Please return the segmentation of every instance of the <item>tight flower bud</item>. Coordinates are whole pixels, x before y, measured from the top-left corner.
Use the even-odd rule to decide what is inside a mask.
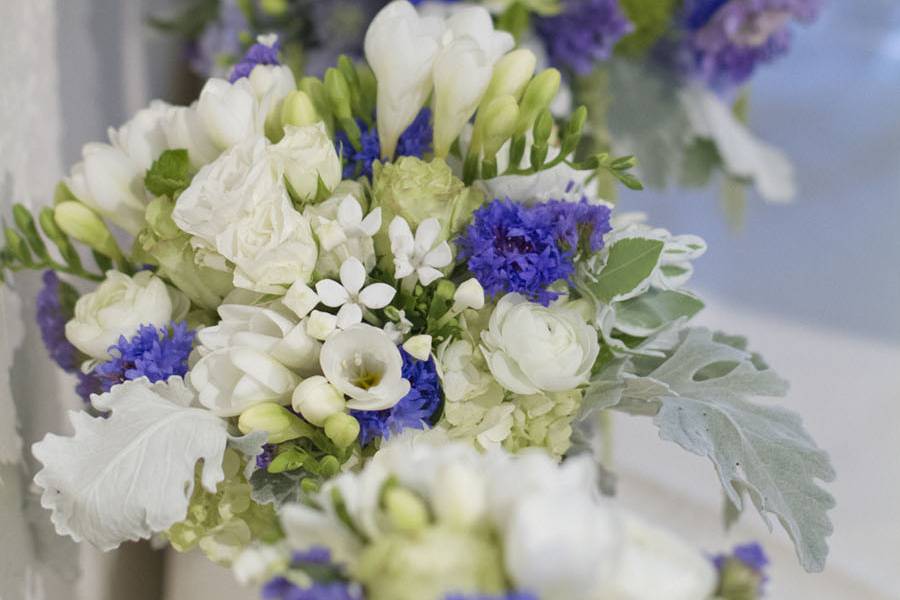
[[[323,426],[327,418],[336,413],[343,412],[345,405],[344,397],[325,377],[317,375],[306,379],[300,383],[294,391],[292,398],[292,407],[311,423],[319,427]]]
[[[423,361],[428,360],[431,353],[432,341],[432,336],[423,334],[411,337],[403,343],[403,349],[412,356],[418,360]]]
[[[87,245],[98,252],[111,258],[120,258],[121,253],[113,236],[103,221],[90,209],[79,202],[67,201],[56,206],[54,212],[56,223],[62,231],[71,237]]]
[[[314,124],[320,121],[321,119],[316,110],[312,100],[306,92],[299,90],[289,93],[282,104],[281,113],[281,119],[282,125],[304,126]]]
[[[559,90],[561,82],[561,76],[559,71],[555,69],[548,69],[535,76],[525,89],[520,106],[519,119],[515,129],[516,134],[523,134],[532,128],[537,117],[541,111],[549,107]]]
[[[308,433],[308,426],[298,417],[282,406],[271,402],[265,402],[251,407],[242,412],[238,421],[238,428],[242,433],[247,434],[260,431],[264,431],[268,433],[267,443],[276,444],[301,437]]]
[[[394,527],[400,531],[412,533],[423,529],[427,526],[429,521],[428,510],[423,500],[410,490],[400,487],[392,487],[384,494],[384,501],[387,514]]]
[[[521,118],[521,112],[515,99],[511,96],[502,96],[495,99],[479,114],[480,126],[476,123],[477,134],[479,134],[483,152],[484,158],[493,158],[502,146],[511,136],[516,129],[517,125]]]
[[[508,95],[519,101],[528,83],[533,76],[536,64],[536,57],[533,52],[527,49],[518,49],[509,53],[500,59],[494,67],[492,79],[481,103],[481,107],[485,107],[495,98]]]
[[[479,281],[475,278],[471,278],[459,285],[454,295],[454,304],[452,310],[454,312],[461,312],[466,309],[472,309],[479,310],[484,306],[485,300],[484,290]]]
[[[355,442],[359,435],[360,429],[359,423],[355,418],[348,414],[342,412],[336,413],[327,418],[324,423],[324,429],[327,437],[337,446],[342,449],[348,447]]]

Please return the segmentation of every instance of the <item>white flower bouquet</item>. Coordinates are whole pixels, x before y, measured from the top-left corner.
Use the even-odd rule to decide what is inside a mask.
[[[154,102],[101,143],[89,144],[50,207],[35,217],[18,205],[1,254],[4,270],[46,269],[37,305],[43,338],[54,360],[77,379],[86,410],[71,414],[73,436],[49,435],[32,449],[44,468],[34,477],[58,533],[109,550],[128,540],[154,538],[183,551],[198,547],[217,563],[232,564],[240,581],[262,583],[265,598],[401,600],[551,600],[755,598],[763,591],[765,557],[755,545],[713,559],[617,506],[600,448],[610,410],[651,417],[663,438],[712,461],[733,515],[751,502],[765,518],[775,517],[793,539],[802,565],[813,572],[824,567],[833,498],[818,485],[834,476],[827,456],[808,436],[796,415],[758,399],[785,395],[787,385],[739,338],[688,326],[704,303],[685,288],[705,244],[701,239],[651,227],[642,215],[617,212],[598,195],[598,172],[637,189],[633,158],[578,154],[588,111],[582,107],[560,121],[549,110],[562,80],[555,68],[535,72],[536,58],[495,27],[487,10],[471,6],[446,17],[422,16],[409,2],[397,0],[380,11],[365,34],[365,63],[342,57],[324,76],[299,79],[280,62],[277,38],[261,37],[227,79],[209,79],[195,104],[185,107]],[[83,294],[69,281],[76,277],[99,285]]]

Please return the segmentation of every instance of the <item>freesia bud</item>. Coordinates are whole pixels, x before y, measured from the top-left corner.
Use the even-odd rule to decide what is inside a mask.
[[[410,490],[402,487],[392,487],[384,494],[384,501],[387,514],[394,527],[400,531],[412,533],[423,529],[427,526],[429,521],[428,510],[423,500]]]
[[[430,357],[432,344],[432,336],[423,334],[411,337],[403,343],[403,349],[417,360],[424,361]]]
[[[122,256],[114,237],[105,224],[93,211],[81,203],[73,201],[67,201],[55,206],[54,215],[56,223],[63,232],[73,238],[83,243],[100,253],[111,258],[116,258]]]
[[[306,379],[300,383],[294,391],[292,398],[292,407],[311,423],[319,427],[323,426],[327,418],[336,413],[342,412],[345,407],[345,400],[343,395],[324,377],[318,375]]]
[[[315,307],[319,302],[318,295],[305,283],[299,280],[290,287],[285,295],[282,299],[282,303],[295,313],[297,317],[301,319],[307,316]]]
[[[561,73],[555,69],[547,69],[533,78],[526,88],[522,98],[518,123],[515,130],[516,134],[523,134],[532,128],[537,117],[542,110],[549,107],[559,90],[561,82]]]
[[[310,313],[306,323],[308,335],[319,340],[325,340],[336,328],[337,320],[337,316],[321,311],[315,310]]]
[[[537,59],[533,52],[527,49],[518,49],[509,53],[500,59],[495,66],[492,79],[482,101],[481,106],[484,107],[497,97],[509,95],[518,101],[521,97],[527,85],[534,73]]]
[[[340,120],[348,119],[352,118],[351,99],[351,94],[348,82],[342,73],[337,68],[329,68],[326,72],[324,81],[327,94],[335,115]]]
[[[255,432],[264,431],[268,433],[267,443],[276,444],[304,436],[309,431],[308,426],[301,419],[281,405],[271,402],[265,402],[253,406],[242,412],[238,420],[238,428],[242,433],[247,434]]]
[[[302,91],[298,90],[288,95],[282,104],[281,113],[281,119],[282,125],[304,126],[316,123],[321,120],[309,95]]]
[[[455,312],[460,312],[466,309],[472,309],[479,310],[483,307],[485,302],[484,290],[478,279],[471,278],[460,284],[454,295],[454,305],[452,310]]]
[[[472,38],[464,37],[454,41],[438,55],[434,65],[435,104],[434,121],[434,150],[436,156],[446,157],[452,144],[474,113],[488,87],[493,69],[493,64],[488,56]]]
[[[434,507],[437,518],[449,525],[465,529],[474,525],[485,515],[487,507],[486,490],[485,482],[478,472],[469,467],[462,464],[449,464],[438,472],[435,484],[436,488],[433,498]]]
[[[484,157],[489,158],[494,157],[502,146],[512,135],[520,118],[521,113],[518,104],[512,96],[502,96],[492,101],[479,115],[476,127],[479,131]]]
[[[355,442],[359,435],[360,431],[360,426],[358,421],[352,416],[344,412],[340,412],[332,415],[325,420],[324,425],[325,434],[337,447],[343,449],[348,447]]]

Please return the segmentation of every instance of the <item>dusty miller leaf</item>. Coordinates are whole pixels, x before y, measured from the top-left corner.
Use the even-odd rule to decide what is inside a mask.
[[[302,500],[301,481],[310,474],[303,470],[287,471],[280,473],[270,473],[264,469],[256,469],[248,479],[252,487],[251,498],[259,504],[271,504],[277,509],[287,502],[298,502]]]

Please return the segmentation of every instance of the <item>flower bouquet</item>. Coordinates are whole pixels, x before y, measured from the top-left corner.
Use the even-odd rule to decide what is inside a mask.
[[[822,8],[821,0],[471,0],[421,0],[414,2],[425,14],[447,16],[477,4],[489,9],[498,28],[511,32],[520,44],[534,51],[539,67],[552,66],[562,71],[563,85],[551,108],[560,117],[570,113],[573,107],[583,103],[591,110],[581,143],[593,151],[636,155],[642,181],[660,189],[673,184],[698,188],[719,182],[726,216],[737,226],[741,221],[749,185],[767,202],[782,203],[796,195],[792,167],[783,152],[758,139],[748,127],[750,83],[759,67],[777,60],[789,51],[796,26],[812,23]],[[201,0],[176,18],[155,23],[188,39],[191,69],[201,77],[226,76],[258,34],[279,31],[287,60],[298,73],[322,74],[342,54],[361,59],[363,32],[386,0],[254,0]],[[599,176],[602,193],[610,199],[615,193],[615,179]]]
[[[486,9],[472,6],[444,18],[420,14],[411,3],[396,0],[379,12],[364,35],[365,62],[342,56],[323,76],[299,79],[280,60],[277,37],[261,36],[226,79],[211,78],[190,107],[154,102],[102,142],[89,144],[50,206],[36,216],[16,205],[1,256],[5,275],[24,269],[45,269],[37,316],[52,359],[75,378],[86,410],[71,413],[72,436],[49,435],[32,449],[43,467],[34,478],[58,533],[109,550],[127,541],[152,538],[182,551],[198,548],[216,562],[232,565],[240,581],[264,583],[265,598],[390,600],[527,599],[549,600],[755,598],[763,591],[765,558],[758,546],[739,547],[732,555],[710,557],[616,505],[610,462],[603,452],[611,410],[652,418],[662,437],[712,461],[733,518],[750,502],[766,520],[775,517],[794,541],[801,564],[811,572],[824,568],[833,499],[818,483],[834,476],[827,456],[806,433],[796,415],[758,399],[783,396],[788,386],[739,338],[688,325],[704,303],[686,288],[704,241],[652,227],[642,215],[617,211],[599,196],[599,173],[638,190],[633,158],[581,152],[588,111],[583,106],[560,120],[550,110],[562,82],[556,69],[536,70],[536,56],[496,28]]]

